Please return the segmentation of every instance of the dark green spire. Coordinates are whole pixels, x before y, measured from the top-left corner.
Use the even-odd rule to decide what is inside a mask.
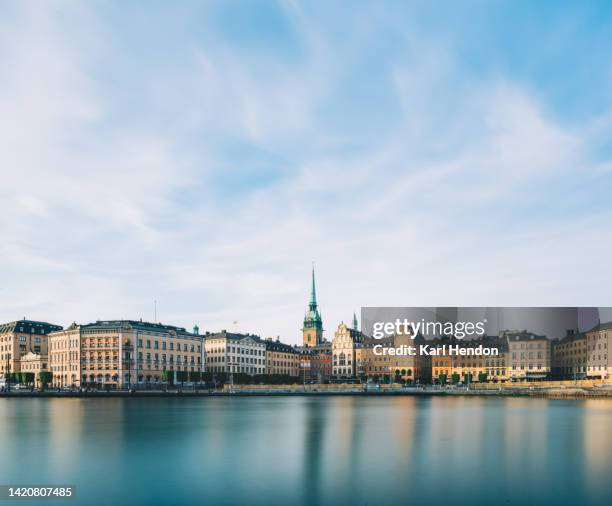
[[[313,265],[312,272],[312,280],[311,293],[311,297],[309,305],[310,309],[316,308],[317,306],[316,297],[315,276],[314,270],[314,266]]]
[[[304,328],[311,328],[322,329],[322,319],[317,307],[315,277],[314,267],[313,265],[312,274],[311,297],[308,305],[308,309],[305,316],[304,321]]]
[[[353,318],[353,328],[356,332],[357,331],[359,330],[358,326],[358,322],[357,318],[356,313],[354,313]]]

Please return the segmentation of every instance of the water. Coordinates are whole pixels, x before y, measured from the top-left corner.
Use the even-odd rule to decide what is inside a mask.
[[[334,397],[244,397],[236,398],[74,399],[0,399],[0,484],[76,484],[76,501],[55,504],[169,504],[238,504],[245,505],[294,504],[412,504],[416,505],[609,504],[612,500],[612,401],[590,400],[585,401],[506,398]]]

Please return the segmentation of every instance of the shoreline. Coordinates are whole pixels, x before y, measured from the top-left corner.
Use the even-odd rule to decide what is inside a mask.
[[[365,396],[374,397],[403,396],[448,397],[467,396],[490,397],[520,397],[582,399],[589,398],[612,399],[612,389],[606,389],[557,388],[553,389],[504,389],[500,390],[476,389],[439,390],[431,389],[388,389],[377,391],[371,391],[354,389],[299,390],[301,389],[267,390],[257,389],[253,390],[223,391],[142,391],[61,392],[53,391],[33,392],[25,391],[0,392],[0,398],[152,398],[162,397],[173,398],[214,397],[278,397],[301,396]]]

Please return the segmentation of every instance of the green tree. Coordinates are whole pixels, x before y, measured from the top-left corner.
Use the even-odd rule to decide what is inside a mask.
[[[52,373],[48,371],[40,371],[38,375],[39,381],[41,385],[43,388],[47,385],[52,382]]]
[[[478,381],[483,383],[487,381],[487,374],[485,373],[479,373],[478,376]]]
[[[189,381],[194,382],[200,382],[202,377],[202,373],[199,371],[190,371],[189,374]]]
[[[447,380],[447,375],[445,374],[439,374],[438,379],[439,383],[443,385],[446,384]]]
[[[459,383],[460,379],[460,375],[458,373],[454,373],[453,375],[452,373],[452,383],[455,384]]]
[[[174,378],[174,371],[166,370],[165,370],[162,375],[162,379],[169,384],[173,384]]]

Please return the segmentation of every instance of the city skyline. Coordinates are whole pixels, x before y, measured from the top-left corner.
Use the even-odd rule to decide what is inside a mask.
[[[288,343],[299,343],[311,261],[316,260],[319,286],[318,296],[328,340],[336,322],[348,322],[361,306],[609,306],[610,269],[605,269],[612,244],[606,231],[612,219],[610,141],[612,106],[609,42],[612,38],[612,18],[608,2],[553,4],[472,2],[469,7],[450,2],[441,7],[426,3],[330,4],[287,1],[232,4],[221,2],[150,3],[146,9],[126,2],[2,2],[0,12],[0,110],[0,231],[0,322],[28,317],[68,324],[76,315],[84,321],[121,317],[153,319],[156,299],[158,320],[189,328],[229,329],[277,337]]]

